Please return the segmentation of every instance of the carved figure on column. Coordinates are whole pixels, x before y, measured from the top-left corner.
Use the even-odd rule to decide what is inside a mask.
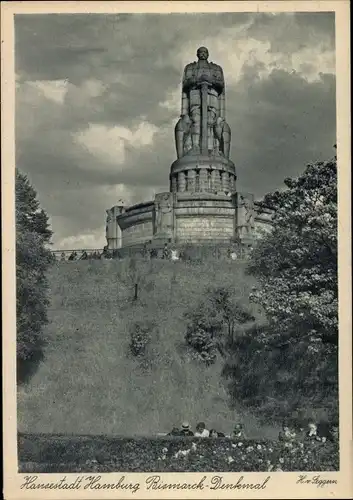
[[[238,193],[238,225],[240,232],[240,237],[252,237],[255,225],[254,216],[254,204],[253,195],[248,194],[244,194]]]
[[[207,48],[201,46],[197,51],[198,61],[188,64],[183,71],[181,117],[176,126],[175,131],[176,146],[178,158],[188,154],[221,154],[229,159],[230,141],[230,129],[225,120],[225,85],[222,67],[218,65],[208,61],[209,54]]]
[[[155,199],[154,232],[154,236],[171,238],[173,235],[173,197],[172,193],[157,193]]]
[[[177,158],[180,158],[192,148],[191,137],[190,133],[191,131],[191,120],[189,115],[182,115],[177,123],[175,127],[175,140],[176,144]]]
[[[217,117],[216,124],[214,128],[215,134],[219,142],[219,151],[227,158],[229,158],[230,150],[231,131],[229,126],[227,122],[221,117]]]

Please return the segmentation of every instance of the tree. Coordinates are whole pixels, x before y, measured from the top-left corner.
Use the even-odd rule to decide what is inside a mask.
[[[17,372],[18,382],[23,382],[31,375],[43,356],[43,349],[45,342],[43,336],[43,327],[47,322],[47,308],[49,303],[47,293],[48,286],[46,276],[46,272],[53,258],[47,246],[50,242],[52,233],[49,227],[47,213],[40,207],[36,192],[25,175],[16,170],[15,188],[16,202],[16,298],[17,322]]]
[[[337,163],[335,157],[328,161],[308,165],[304,173],[295,179],[284,179],[287,189],[266,195],[263,204],[274,211],[273,222],[273,230],[263,238],[253,252],[248,271],[258,278],[259,286],[251,295],[252,300],[262,305],[272,325],[274,334],[283,339],[286,335],[290,341],[307,340],[310,344],[310,349],[317,350],[319,342],[327,342],[332,346],[337,345],[338,331],[337,239]]]
[[[185,317],[187,324],[185,339],[187,344],[197,353],[197,357],[208,363],[215,362],[217,351],[224,355],[229,347],[234,343],[234,336],[240,326],[255,319],[251,313],[238,295],[235,287],[218,286],[214,286],[207,289],[204,296],[198,304],[186,312]]]
[[[226,339],[224,343],[226,345],[232,345],[236,333],[240,326],[246,323],[255,321],[254,317],[243,302],[237,295],[234,287],[229,287],[223,286],[221,287],[217,287],[209,291],[209,299],[211,306],[211,315],[218,311],[221,315],[221,319],[226,330]]]

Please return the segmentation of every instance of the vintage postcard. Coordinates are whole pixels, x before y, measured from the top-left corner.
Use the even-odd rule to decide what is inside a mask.
[[[198,2],[2,2],[2,156],[4,411],[4,495],[6,499],[193,498],[351,498],[353,494],[352,425],[352,373],[350,167],[350,106],[349,1]]]

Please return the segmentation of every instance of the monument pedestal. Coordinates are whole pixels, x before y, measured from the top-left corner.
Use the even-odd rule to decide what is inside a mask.
[[[235,191],[236,175],[236,171],[234,163],[230,160],[220,155],[200,155],[188,154],[174,162],[171,167],[170,176],[170,188],[171,192],[199,192],[230,193]]]
[[[182,81],[180,117],[175,128],[175,140],[177,159],[170,167],[170,192],[157,193],[154,200],[129,207],[122,213],[118,214],[118,206],[108,211],[107,240],[110,248],[143,246],[148,243],[162,249],[167,243],[202,245],[231,245],[235,240],[248,249],[254,242],[255,218],[254,198],[252,194],[236,192],[236,171],[234,163],[229,159],[231,139],[231,130],[226,121],[225,96],[225,82],[222,68],[216,64],[208,61],[208,49],[201,46],[197,52],[198,61],[190,63],[185,67]]]

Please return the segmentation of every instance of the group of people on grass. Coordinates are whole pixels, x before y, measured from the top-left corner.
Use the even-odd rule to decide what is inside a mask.
[[[141,251],[143,256],[150,259],[157,258],[173,261],[183,260],[187,259],[182,250],[175,248],[172,244],[165,243],[164,248],[156,248],[148,247],[145,243]],[[60,259],[62,261],[71,261],[97,259],[117,259],[121,258],[119,250],[110,250],[106,245],[102,252],[98,251],[87,252],[85,249],[80,255],[78,251],[72,251],[68,258],[66,257],[66,253],[62,252]],[[241,257],[235,249],[228,248],[226,254],[228,259],[235,261]]]
[[[324,442],[329,441],[338,441],[338,425],[330,425],[325,422],[316,423],[312,421],[308,423],[307,428],[301,427],[296,430],[288,424],[284,423],[278,437],[279,441],[286,442],[292,442],[296,440],[312,440]],[[227,435],[214,429],[207,429],[204,422],[199,422],[196,426],[194,431],[192,430],[190,425],[188,422],[184,422],[180,428],[174,427],[168,434],[168,436],[183,437],[218,438],[245,439],[243,426],[240,422],[235,425],[231,434]]]
[[[296,430],[286,423],[283,424],[282,429],[279,434],[278,439],[283,442],[291,442],[297,440],[308,440],[325,442],[328,441],[338,441],[338,431],[339,433],[338,425],[331,425],[326,422],[320,421],[322,422],[317,423],[310,421],[306,429],[302,427]]]
[[[72,251],[68,258],[66,258],[66,256],[65,252],[62,252],[60,257],[60,261],[75,261],[82,260],[97,259],[101,259],[102,255],[101,253],[97,251],[93,251],[89,253],[86,251],[84,251],[79,255],[77,251]]]
[[[226,435],[222,432],[212,429],[208,430],[204,422],[199,422],[195,428],[195,432],[193,432],[189,423],[184,421],[180,428],[174,427],[170,433],[167,434],[170,436],[191,436],[203,438],[216,438],[220,437],[235,438],[243,438],[243,427],[241,423],[236,424],[231,435]]]

